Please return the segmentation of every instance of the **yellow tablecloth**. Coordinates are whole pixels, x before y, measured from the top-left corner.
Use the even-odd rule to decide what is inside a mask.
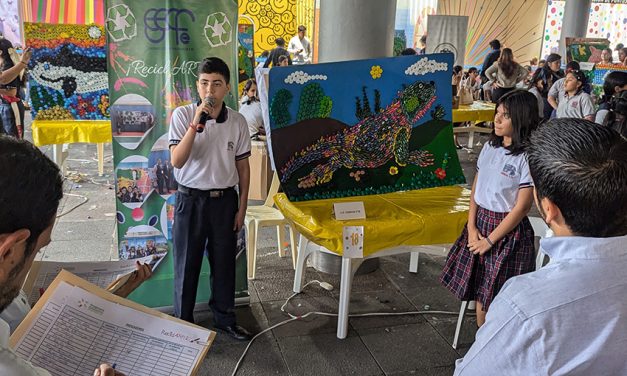
[[[453,122],[458,123],[458,122],[475,121],[494,121],[495,104],[490,102],[479,101],[475,101],[470,105],[460,105],[458,109],[453,109]]]
[[[35,120],[32,124],[33,143],[37,146],[56,144],[85,143],[102,143],[111,142],[112,138],[111,127],[110,121],[83,121],[77,120],[55,121],[49,121]]]
[[[274,196],[275,203],[284,216],[293,223],[301,234],[310,240],[340,255],[342,254],[342,231],[344,226],[364,226],[364,256],[368,256],[378,251],[397,246],[412,246],[453,243],[460,234],[468,216],[470,191],[458,186],[450,186],[410,191],[336,199],[290,202],[285,194],[281,193]],[[333,218],[332,211],[333,203],[363,201],[367,219],[339,221]]]

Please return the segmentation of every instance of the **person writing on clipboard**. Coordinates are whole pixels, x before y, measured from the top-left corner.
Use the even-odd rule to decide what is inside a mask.
[[[0,135],[0,223],[0,313],[0,375],[18,375],[23,376],[40,375],[51,375],[45,370],[34,366],[14,353],[8,346],[10,331],[10,326],[5,320],[7,310],[17,297],[35,258],[40,249],[49,244],[60,200],[63,195],[63,179],[57,166],[38,149],[28,142]],[[150,276],[150,266],[140,264],[136,273],[116,293],[122,296],[127,295],[142,282]],[[103,364],[94,371],[94,375],[107,376],[122,376],[111,365]]]

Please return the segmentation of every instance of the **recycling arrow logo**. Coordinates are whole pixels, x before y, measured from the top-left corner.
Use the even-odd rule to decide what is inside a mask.
[[[216,47],[226,45],[230,43],[232,39],[232,26],[224,12],[216,12],[208,15],[204,29],[205,36],[211,47]]]
[[[128,6],[122,4],[111,7],[107,11],[107,17],[105,22],[107,31],[114,42],[118,42],[132,39],[137,35],[136,18]]]

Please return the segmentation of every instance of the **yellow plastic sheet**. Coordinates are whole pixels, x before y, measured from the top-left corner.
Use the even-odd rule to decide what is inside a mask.
[[[495,112],[495,104],[490,102],[479,101],[475,101],[470,105],[460,105],[458,109],[453,109],[453,122],[480,121],[493,121]]]
[[[364,226],[364,256],[372,255],[378,251],[397,246],[412,246],[453,243],[460,234],[468,218],[470,190],[457,186],[448,186],[428,189],[335,199],[292,202],[282,193],[274,196],[275,203],[284,216],[294,224],[296,228],[303,236],[337,254],[342,255],[342,231],[344,226]],[[363,201],[367,219],[339,221],[332,218],[333,203]]]
[[[37,146],[56,144],[75,143],[102,143],[111,142],[112,138],[111,127],[110,121],[83,121],[77,120],[55,121],[47,121],[37,120],[32,122],[33,143]]]

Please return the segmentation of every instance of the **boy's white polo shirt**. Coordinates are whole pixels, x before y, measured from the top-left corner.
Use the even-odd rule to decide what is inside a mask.
[[[239,179],[235,161],[250,157],[251,151],[251,145],[247,123],[244,117],[236,111],[224,106],[223,111],[227,111],[225,121],[221,123],[211,120],[207,121],[204,132],[195,134],[194,142],[189,159],[180,169],[174,167],[174,174],[177,182],[187,187],[204,190],[229,188],[238,184]],[[175,109],[172,114],[169,131],[169,145],[177,145],[185,135],[191,122],[193,121],[197,104],[193,103]]]

